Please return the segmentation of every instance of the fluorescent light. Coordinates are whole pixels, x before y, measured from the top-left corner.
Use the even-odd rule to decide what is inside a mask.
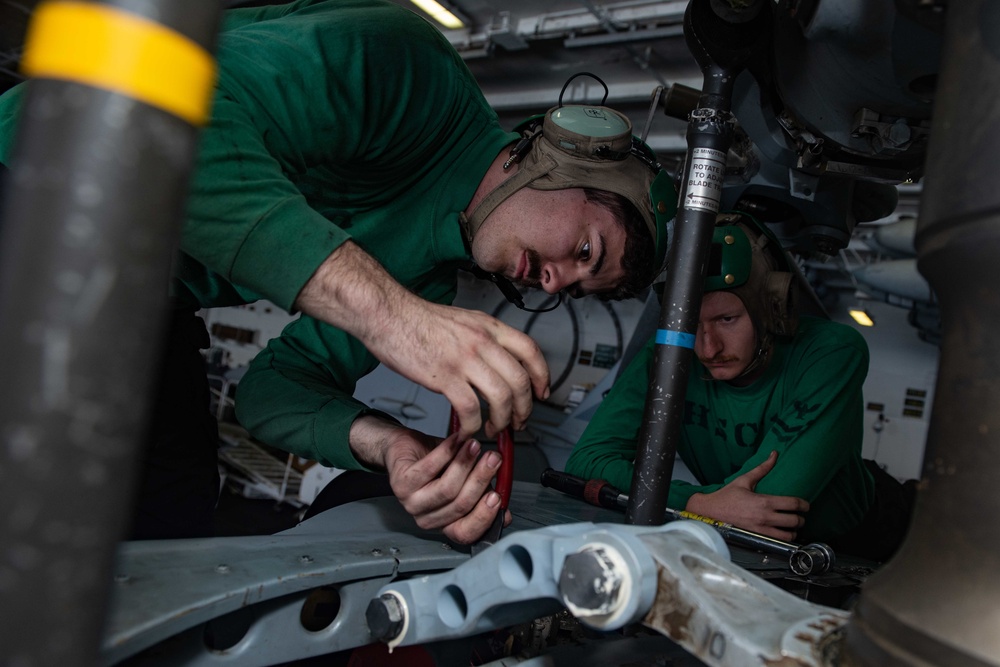
[[[445,27],[451,29],[459,29],[464,27],[464,23],[450,11],[434,0],[411,0],[411,2],[425,12],[433,19]]]
[[[870,315],[865,309],[855,308],[848,311],[851,316],[859,325],[869,327],[874,326],[874,321]]]

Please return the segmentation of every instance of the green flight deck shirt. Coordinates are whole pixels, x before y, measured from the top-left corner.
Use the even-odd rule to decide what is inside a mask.
[[[762,376],[745,388],[710,379],[707,369],[694,357],[689,377],[681,437],[677,452],[700,484],[672,480],[667,505],[682,511],[694,493],[712,493],[765,461],[772,450],[779,453],[774,469],[755,486],[758,493],[793,496],[809,501],[811,506],[797,539],[804,542],[833,540],[858,526],[874,499],[874,480],[862,463],[863,415],[862,387],[868,370],[869,354],[864,338],[849,326],[804,316],[795,337],[777,340],[770,363]],[[627,493],[631,488],[636,447],[652,366],[655,342],[651,339],[619,378],[598,409],[565,465],[567,472],[589,479],[603,479]]]
[[[422,18],[394,4],[377,0],[301,0],[289,4],[228,10],[218,45],[219,75],[210,124],[203,132],[170,293],[178,306],[193,308],[238,305],[265,298],[290,311],[299,292],[325,259],[349,238],[378,260],[396,280],[432,302],[451,303],[457,288],[456,271],[471,259],[458,220],[495,157],[518,136],[504,131],[465,64],[439,31]],[[356,381],[378,363],[354,337],[303,315],[261,353],[241,382],[236,402],[239,420],[259,440],[333,467],[361,468],[348,448],[348,431],[356,416],[372,411],[352,397]],[[0,162],[10,159],[17,112],[26,86],[20,85],[0,98]]]

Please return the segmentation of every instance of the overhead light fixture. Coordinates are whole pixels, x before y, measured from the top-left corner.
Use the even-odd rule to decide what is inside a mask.
[[[443,26],[450,29],[460,29],[466,25],[454,13],[434,0],[411,0],[411,2]]]
[[[874,326],[874,320],[870,313],[865,309],[858,307],[860,308],[854,308],[847,310],[855,322],[861,326],[869,327]]]

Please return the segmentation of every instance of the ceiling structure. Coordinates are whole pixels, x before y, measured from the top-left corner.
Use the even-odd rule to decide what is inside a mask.
[[[442,3],[465,22],[463,29],[440,29],[463,58],[508,130],[532,114],[540,113],[557,104],[562,93],[564,102],[600,102],[606,93],[600,81],[581,73],[593,74],[607,85],[607,104],[629,115],[636,133],[643,136],[669,170],[678,164],[686,149],[685,122],[666,116],[660,108],[651,114],[651,101],[655,90],[677,84],[700,90],[703,76],[686,46],[682,26],[687,0],[654,1],[638,0],[598,3],[585,0],[449,0]],[[821,264],[812,259],[809,273],[834,295],[859,289],[856,270],[886,259],[880,249],[870,243],[873,225],[859,225],[848,248]],[[27,24],[37,0],[0,0],[0,92],[24,78],[17,71]],[[900,187],[900,205],[895,213],[877,224],[917,215],[921,187],[917,184]],[[228,6],[266,4],[261,0],[227,1]],[[409,0],[392,0],[402,6],[422,14]]]
[[[642,134],[668,168],[677,163],[686,151],[686,123],[649,110],[654,89],[679,84],[700,90],[703,77],[686,44],[682,27],[687,0],[657,2],[634,0],[598,4],[587,0],[558,2],[453,0],[443,3],[467,24],[460,30],[441,29],[463,57],[505,127],[510,128],[531,114],[543,112],[558,102],[563,87],[574,74],[589,71],[607,83],[607,104],[630,115],[636,134]],[[850,244],[834,256],[801,258],[801,268],[826,307],[831,308],[839,301],[857,303],[859,297],[883,300],[910,310],[920,337],[937,343],[937,313],[933,295],[921,302],[879,289],[884,272],[872,270],[877,266],[893,270],[900,255],[880,243],[879,227],[903,221],[899,226],[910,230],[919,210],[920,183],[899,186],[900,201],[893,215],[855,228]],[[605,91],[596,80],[583,76],[572,80],[564,94],[563,101],[600,101]],[[927,290],[926,283],[916,271],[910,254],[904,277],[895,272],[892,276],[911,291]],[[393,0],[398,4],[414,9],[410,0]]]
[[[628,114],[638,135],[646,128],[653,91],[659,86],[666,88],[677,82],[697,89],[703,85],[700,72],[684,41],[682,23],[687,0],[664,2],[633,0],[600,4],[586,1],[509,1],[459,0],[445,4],[468,22],[466,27],[458,30],[441,30],[462,55],[505,127],[512,127],[531,114],[540,113],[557,104],[563,87],[575,75],[591,72],[607,84],[607,105]],[[647,142],[659,154],[679,154],[685,150],[683,135],[686,125],[659,112],[649,126]],[[605,92],[600,82],[584,75],[571,80],[563,97],[563,102],[600,102]],[[398,4],[415,9],[410,0],[395,0]]]

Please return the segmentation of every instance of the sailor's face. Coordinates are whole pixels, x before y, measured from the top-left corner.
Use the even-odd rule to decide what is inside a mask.
[[[739,377],[753,360],[756,349],[756,338],[752,321],[742,301],[735,294],[725,291],[715,291],[704,294],[702,303],[695,343],[695,353],[714,380],[731,381]]]
[[[586,199],[583,189],[536,191],[525,188],[512,196],[491,214],[477,235],[473,244],[473,253],[479,266],[489,271],[501,274],[519,285],[537,287],[551,294],[564,291],[573,296],[613,291],[624,278],[622,263],[626,234],[624,229],[606,208]]]

